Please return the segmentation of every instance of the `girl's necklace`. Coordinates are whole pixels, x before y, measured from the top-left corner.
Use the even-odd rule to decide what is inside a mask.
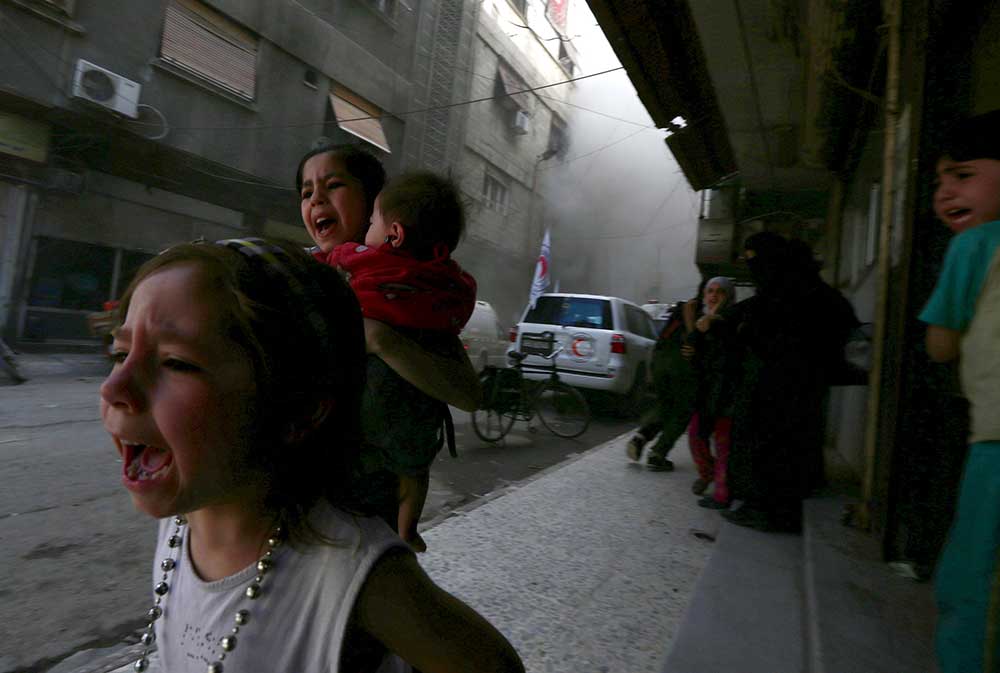
[[[154,605],[147,613],[149,622],[141,638],[144,648],[140,657],[133,665],[134,670],[140,673],[147,670],[149,665],[148,654],[155,641],[154,622],[163,616],[163,602],[170,589],[168,578],[177,565],[177,559],[168,556],[159,564],[163,574],[161,580],[154,587],[155,600]],[[274,568],[273,552],[282,542],[282,530],[279,525],[267,540],[267,549],[256,564],[257,574],[246,588],[244,594],[246,599],[253,601],[260,596],[265,575]],[[208,673],[223,673],[223,663],[227,655],[237,647],[237,637],[241,628],[249,622],[250,612],[246,609],[241,609],[236,612],[231,633],[221,638],[219,642],[220,652],[217,659],[208,666]],[[182,528],[187,522],[184,516],[175,516],[174,520],[175,528],[167,543],[179,558],[183,539]]]

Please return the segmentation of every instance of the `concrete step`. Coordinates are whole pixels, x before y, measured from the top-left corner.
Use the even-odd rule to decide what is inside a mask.
[[[832,496],[807,500],[804,504],[803,532],[802,536],[757,532],[722,522],[717,532],[716,547],[699,580],[663,669],[664,673],[699,673],[729,670],[752,673],[936,673],[933,652],[934,605],[931,585],[897,575],[882,560],[876,538],[841,524],[841,513],[849,498]]]
[[[759,532],[725,522],[720,519],[715,551],[701,575],[663,669],[664,673],[705,673],[711,671],[738,671],[742,673],[804,673],[804,658],[802,542],[800,536]]]
[[[849,500],[843,497],[825,497],[805,500],[803,535],[809,673],[936,673],[933,651],[933,633],[935,614],[932,586],[897,575],[882,561],[878,541],[866,533],[840,525],[841,512]]]

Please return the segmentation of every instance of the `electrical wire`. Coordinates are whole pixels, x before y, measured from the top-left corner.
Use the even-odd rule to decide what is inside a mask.
[[[208,171],[184,162],[184,166],[189,169],[220,180],[241,184],[246,184],[281,191],[296,193],[294,188],[261,181],[253,181],[230,177]]]
[[[163,127],[163,131],[157,135],[153,136],[144,136],[150,140],[160,140],[167,136],[170,130],[170,128],[166,118],[160,110],[151,105],[140,103],[136,108],[147,108],[153,111],[161,120]]]
[[[503,96],[489,96],[446,104],[415,109],[396,113],[387,110],[388,115],[396,117],[402,117],[464,106],[488,101],[492,101],[502,97],[512,97],[603,75],[623,69],[623,66],[609,69],[586,75],[510,92],[505,92]],[[320,122],[308,122],[296,124],[272,125],[214,126],[203,126],[173,127],[176,131],[209,130],[213,131],[230,130],[269,130],[312,127],[326,125],[326,121]],[[371,120],[379,120],[380,116],[367,115],[345,119],[337,119],[338,123]]]
[[[563,105],[595,114],[606,118],[636,126],[640,126],[644,129],[660,131],[660,129],[654,125],[650,125],[615,116],[613,115],[572,103],[550,96],[539,94],[539,97],[558,102]]]

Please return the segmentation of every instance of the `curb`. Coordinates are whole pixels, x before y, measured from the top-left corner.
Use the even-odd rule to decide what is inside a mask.
[[[431,529],[451,518],[459,516],[463,516],[479,507],[505,495],[549,474],[569,465],[581,459],[590,453],[607,447],[622,440],[627,435],[633,434],[634,430],[629,430],[616,437],[572,455],[561,461],[520,480],[512,482],[462,505],[448,512],[440,514],[417,527],[420,533]]]

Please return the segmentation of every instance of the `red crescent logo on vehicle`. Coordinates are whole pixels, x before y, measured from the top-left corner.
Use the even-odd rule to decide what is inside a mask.
[[[593,351],[590,340],[584,337],[576,337],[569,348],[574,356],[582,358],[586,358],[590,356]]]

